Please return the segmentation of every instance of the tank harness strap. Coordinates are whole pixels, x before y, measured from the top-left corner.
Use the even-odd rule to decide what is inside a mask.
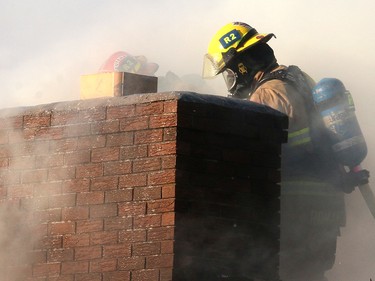
[[[312,99],[311,94],[311,90],[306,81],[301,70],[296,66],[292,65],[287,68],[279,70],[272,72],[266,73],[262,79],[258,82],[255,88],[256,89],[261,85],[270,80],[277,79],[288,82],[300,92],[306,101],[306,109],[310,112],[310,110],[315,110]],[[287,146],[292,147],[307,145],[311,143],[311,134],[309,126],[296,131],[288,133],[288,141]]]

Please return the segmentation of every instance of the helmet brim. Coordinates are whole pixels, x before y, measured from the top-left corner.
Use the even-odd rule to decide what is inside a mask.
[[[263,34],[258,34],[249,39],[248,41],[243,44],[243,46],[237,49],[237,52],[240,52],[253,46],[258,44],[259,43],[265,43],[269,41],[272,37],[277,37],[272,33],[265,33]]]

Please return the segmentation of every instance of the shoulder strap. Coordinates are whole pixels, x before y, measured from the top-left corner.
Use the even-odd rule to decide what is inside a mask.
[[[279,70],[272,72],[266,73],[264,76],[257,84],[254,91],[260,86],[266,82],[272,80],[277,79],[289,82],[299,93],[301,93],[306,102],[307,108],[313,110],[314,105],[311,94],[312,90],[310,86],[307,82],[305,77],[303,73],[298,66],[291,65],[284,69]]]

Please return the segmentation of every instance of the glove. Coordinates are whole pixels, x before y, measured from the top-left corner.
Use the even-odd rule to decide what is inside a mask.
[[[356,172],[351,171],[344,174],[342,180],[342,188],[345,193],[351,193],[355,188],[355,187],[366,184],[370,181],[368,180],[370,175],[368,170],[364,169],[361,170]]]

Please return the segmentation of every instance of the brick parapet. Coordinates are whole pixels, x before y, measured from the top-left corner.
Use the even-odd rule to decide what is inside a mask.
[[[205,210],[204,220],[194,223],[211,225],[215,217],[221,218],[216,222],[227,222],[235,217],[254,218],[245,196],[240,201],[229,194],[228,187],[235,187],[238,194],[271,194],[277,199],[277,188],[280,145],[285,139],[285,118],[266,108],[243,102],[197,94],[173,92],[67,102],[22,108],[0,110],[0,204],[3,230],[0,238],[8,255],[2,258],[2,272],[6,272],[8,280],[144,280],[179,280],[178,269],[187,255],[183,252],[184,227],[176,227],[191,222],[190,215]],[[259,130],[259,121],[269,129]],[[186,204],[196,206],[186,211]],[[223,215],[224,207],[232,211]],[[201,255],[190,255],[198,261]],[[184,267],[189,271],[195,267]]]

